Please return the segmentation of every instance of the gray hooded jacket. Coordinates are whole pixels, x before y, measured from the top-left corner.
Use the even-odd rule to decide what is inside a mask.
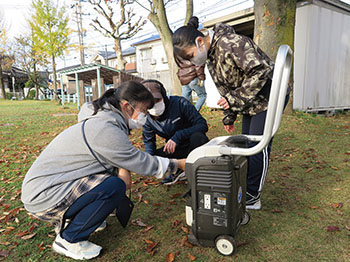
[[[94,107],[90,104],[84,104],[78,116],[78,123],[65,130],[61,133],[49,144],[35,161],[27,173],[22,184],[22,194],[21,199],[25,207],[28,211],[33,213],[40,212],[52,207],[65,197],[79,181],[83,177],[94,174],[105,173],[105,169],[99,164],[91,154],[83,140],[81,129],[83,119],[89,119],[85,125],[85,132],[87,141],[98,157],[105,165],[107,168],[118,167],[126,169],[141,175],[146,175],[155,176],[160,179],[166,171],[169,164],[169,159],[152,156],[134,147],[129,140],[128,136],[129,130],[125,119],[120,111],[109,105],[105,106],[111,109],[100,110],[96,115],[92,116]]]

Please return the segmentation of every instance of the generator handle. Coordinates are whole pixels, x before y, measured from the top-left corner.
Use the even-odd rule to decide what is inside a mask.
[[[247,156],[254,155],[262,151],[269,143],[271,139],[275,134],[280,126],[281,121],[284,108],[284,105],[288,87],[288,83],[292,64],[292,52],[291,48],[287,45],[280,46],[276,57],[274,70],[270,93],[264,129],[262,136],[254,136],[246,135],[247,139],[251,141],[258,141],[260,142],[253,147],[249,148],[244,148],[223,146],[219,148],[220,154],[227,155],[240,155]]]

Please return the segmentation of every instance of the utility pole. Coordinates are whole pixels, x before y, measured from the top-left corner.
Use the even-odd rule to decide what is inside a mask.
[[[107,45],[105,45],[105,55],[106,57],[105,62],[106,66],[108,66],[108,56]]]
[[[76,19],[78,30],[79,45],[80,57],[80,63],[82,67],[85,63],[84,50],[84,42],[83,44],[84,33],[82,25],[82,15],[81,0],[78,0],[78,3],[76,3]]]

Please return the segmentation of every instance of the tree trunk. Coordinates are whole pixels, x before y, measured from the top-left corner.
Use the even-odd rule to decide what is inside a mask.
[[[277,54],[278,49],[281,45],[286,44],[290,46],[293,51],[294,47],[294,34],[295,20],[296,4],[297,0],[277,0],[273,1],[267,0],[255,0],[254,8],[255,18],[254,40],[261,49],[274,60]],[[290,96],[290,100],[287,111],[291,111],[292,107],[292,96]],[[293,75],[291,70],[290,83],[293,84]]]
[[[53,75],[53,85],[54,91],[53,98],[56,100],[58,100],[57,91],[57,84],[56,86],[57,81],[56,70],[55,57],[56,56],[52,55],[52,59]],[[63,90],[60,91],[63,92]]]
[[[186,0],[186,14],[185,21],[184,25],[186,25],[191,17],[193,16],[193,0]]]
[[[0,99],[6,99],[5,86],[4,88],[3,77],[2,68],[0,64]]]
[[[178,68],[173,55],[172,36],[172,32],[169,26],[165,10],[164,3],[162,0],[153,1],[153,3],[157,13],[150,13],[148,17],[149,19],[156,28],[159,33],[167,58],[170,74],[172,85],[172,95],[181,95],[181,86],[180,82],[176,73],[177,73]]]
[[[119,39],[115,39],[114,45],[115,53],[116,51],[117,61],[117,69],[123,71],[125,70],[125,60],[123,58],[121,44]]]
[[[33,80],[36,93],[35,96],[35,100],[38,100],[39,98],[39,88],[37,82],[38,84],[37,78],[37,74],[36,65],[35,62],[33,67],[34,71],[34,82]]]

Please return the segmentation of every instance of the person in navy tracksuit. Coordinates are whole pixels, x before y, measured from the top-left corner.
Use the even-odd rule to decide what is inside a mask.
[[[155,104],[153,108],[149,110],[149,114],[146,122],[143,126],[143,140],[145,147],[145,151],[152,155],[178,159],[186,158],[191,151],[209,141],[206,133],[208,130],[207,122],[190,102],[184,98],[179,96],[167,96],[164,86],[158,80],[146,80],[141,83],[153,94]],[[185,175],[177,176],[172,174],[162,181],[165,184],[172,184]],[[156,148],[156,135],[165,139],[166,143],[160,148]]]

